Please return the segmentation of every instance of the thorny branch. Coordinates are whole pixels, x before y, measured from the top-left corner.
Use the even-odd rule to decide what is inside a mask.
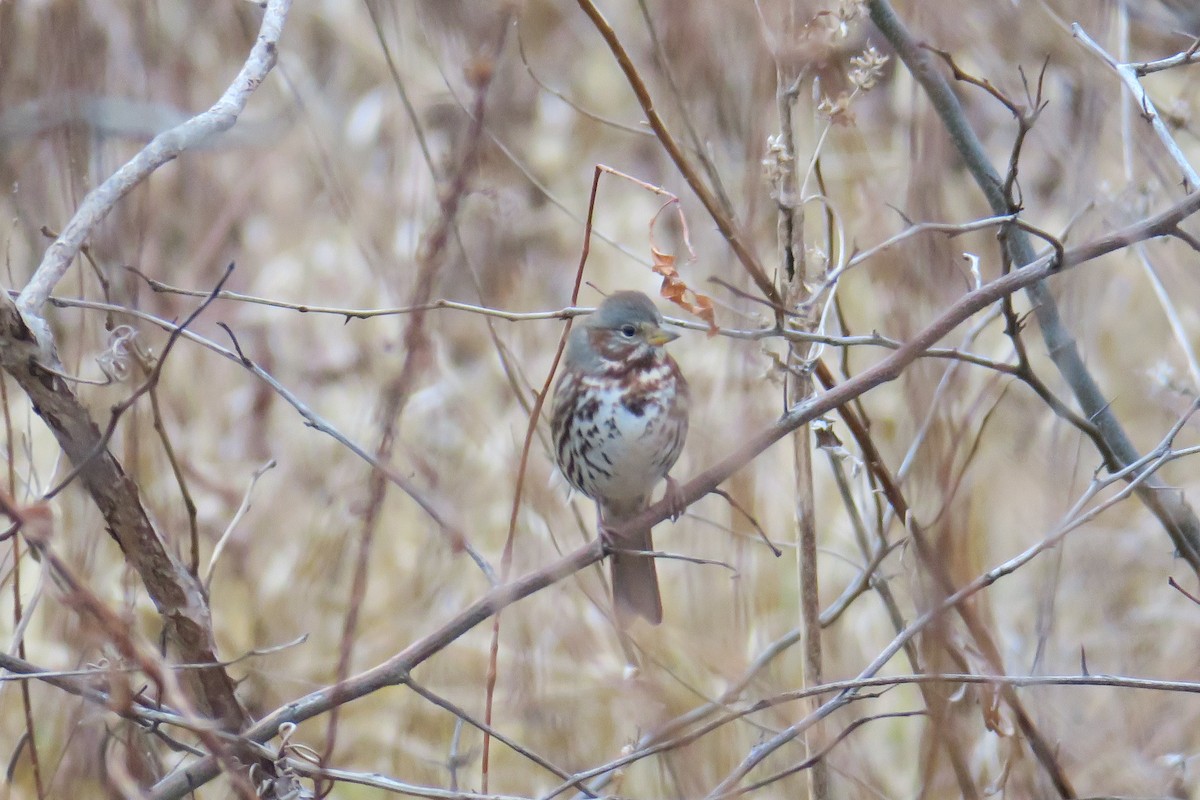
[[[983,303],[976,309],[984,307],[995,300],[986,300],[987,295],[996,298],[995,291],[1001,291],[1000,298],[1005,307],[1008,330],[1017,351],[1017,365],[999,363],[990,359],[967,352],[960,352],[955,348],[938,348],[931,345],[941,337],[930,338],[936,333],[927,329],[918,335],[923,344],[915,347],[913,342],[900,342],[875,334],[860,337],[840,336],[829,336],[816,332],[786,330],[781,318],[775,326],[758,330],[749,330],[741,331],[734,329],[722,331],[723,335],[745,339],[758,339],[772,337],[782,337],[793,343],[805,343],[828,344],[847,347],[868,345],[889,348],[895,352],[885,356],[876,366],[882,368],[872,372],[874,383],[869,380],[857,383],[858,377],[845,383],[854,385],[848,390],[832,382],[826,382],[826,387],[831,387],[827,395],[855,400],[872,387],[895,377],[904,366],[916,358],[934,357],[953,358],[995,370],[1000,373],[1017,375],[1030,384],[1033,389],[1061,415],[1069,419],[1087,432],[1087,426],[1091,426],[1091,435],[1097,439],[1097,448],[1105,457],[1114,473],[1132,480],[1121,497],[1127,496],[1130,491],[1140,490],[1144,488],[1141,482],[1145,481],[1147,486],[1153,478],[1152,472],[1167,456],[1177,457],[1181,454],[1179,450],[1167,455],[1158,450],[1153,456],[1165,456],[1161,459],[1147,457],[1131,463],[1127,469],[1121,469],[1122,462],[1107,451],[1104,437],[1105,432],[1068,408],[1045,389],[1045,395],[1038,390],[1039,381],[1029,368],[1029,361],[1019,334],[1019,327],[1022,321],[1016,314],[1011,305],[1011,292],[1022,286],[1031,286],[1025,279],[1034,280],[1033,273],[1023,273],[1018,270],[1012,274],[1021,276],[1004,285],[1003,290],[997,290],[993,285],[980,286],[970,295],[972,303]],[[1053,274],[1058,266],[1065,268],[1072,257],[1079,263],[1087,257],[1085,253],[1078,250],[1068,253],[1055,238],[1042,233],[1016,216],[1020,206],[1019,189],[1016,182],[1016,165],[1021,145],[1021,139],[1027,130],[1022,123],[1021,132],[1014,146],[1008,173],[1004,182],[1001,186],[1001,192],[1007,200],[1009,211],[1007,215],[994,217],[992,224],[1019,228],[1035,236],[1044,238],[1057,248],[1057,256],[1031,262],[1028,266],[1036,266],[1039,274],[1038,280]],[[290,745],[286,740],[288,735],[281,733],[292,723],[283,723],[275,727],[275,731],[284,736],[284,742],[277,752],[281,769],[288,768],[309,776],[333,780],[356,782],[390,791],[407,792],[429,797],[475,797],[470,793],[457,791],[457,786],[452,794],[432,787],[425,787],[406,784],[379,776],[354,773],[343,770],[317,769],[290,756]],[[573,307],[557,311],[534,314],[514,314],[487,308],[482,305],[474,306],[453,301],[436,301],[426,297],[427,302],[417,304],[406,309],[366,310],[360,315],[356,310],[294,306],[298,310],[318,310],[323,312],[345,314],[347,318],[388,313],[415,313],[419,317],[422,312],[438,309],[460,309],[464,311],[498,317],[506,317],[510,319],[545,318],[552,317],[569,318],[582,311]],[[755,457],[772,442],[794,430],[799,426],[819,415],[813,410],[816,406],[806,402],[793,406],[778,424],[783,425],[788,429],[773,438],[774,434],[756,439],[761,448],[754,452],[747,451],[747,460]],[[1194,207],[1190,207],[1185,213],[1176,209],[1172,212],[1183,215],[1176,218],[1174,222],[1165,223],[1161,226],[1145,224],[1141,228],[1130,233],[1131,241],[1141,241],[1136,237],[1155,235],[1174,236],[1196,247],[1196,240],[1178,227],[1178,221],[1194,211]],[[166,725],[178,725],[188,730],[203,729],[205,724],[173,714],[169,709],[156,711],[153,709],[135,708],[133,719],[151,720]],[[872,551],[870,557],[863,551],[867,564],[853,591],[862,591],[869,585],[874,569],[889,549],[881,541],[876,549]],[[894,685],[890,683],[872,684],[873,681],[884,679],[867,678],[860,681],[841,682],[840,684],[823,684],[813,688],[813,692],[830,691],[853,692],[876,685]],[[999,685],[1014,687],[1018,686],[1017,679],[1009,679],[1002,676],[998,677],[973,675],[962,678],[964,683],[979,683],[990,686]],[[179,325],[166,323],[165,328],[172,333],[172,343],[177,337],[208,344],[205,340],[186,329],[186,323]],[[504,594],[501,590],[507,588],[507,584],[489,593],[488,598],[499,598],[488,607],[495,611],[518,598],[517,595]],[[723,221],[729,224],[731,230],[736,230],[736,226],[732,224],[732,215],[729,203],[724,197],[718,197],[718,205],[722,213],[714,213],[714,217],[718,222],[718,226]],[[541,765],[548,768],[561,779],[567,782],[560,791],[567,791],[571,787],[585,791],[579,782],[584,779],[579,776],[564,775],[560,769]],[[333,691],[325,696],[325,710],[340,706],[346,699],[335,686]],[[758,783],[729,789],[729,795],[743,793],[776,780],[779,776],[773,775]],[[228,356],[237,360],[257,374],[261,372],[237,347],[235,342],[236,355],[229,352]],[[954,676],[930,676],[918,676],[911,681],[902,680],[898,682],[909,682],[921,684],[931,683],[940,677],[948,681],[953,680]],[[956,324],[947,317],[937,319],[932,327],[941,325],[941,335],[951,332]],[[1194,44],[1189,52],[1172,60],[1172,66],[1192,63],[1196,48]],[[1134,68],[1139,76],[1158,68],[1167,68],[1166,66],[1156,67],[1157,62],[1150,62],[1145,65],[1126,65]],[[848,419],[853,420],[854,406],[845,399],[835,409],[840,413],[849,415]],[[594,554],[588,551],[581,561],[578,557],[572,563],[573,570],[579,568],[585,563],[592,563]],[[240,740],[223,732],[215,731],[214,735],[222,742],[232,742],[239,741],[244,744],[249,740]],[[638,748],[625,763],[629,763],[648,754],[651,750]],[[400,684],[406,683],[400,671],[393,671],[391,678],[393,683]],[[408,663],[420,663],[420,654],[409,648],[404,651],[412,656]],[[705,491],[705,484],[694,483],[690,485],[700,497]],[[781,308],[778,303],[772,304],[768,303],[773,309],[785,316],[793,312]],[[213,752],[221,753],[221,746],[210,740],[205,743]],[[323,712],[315,705],[307,708],[309,718]],[[829,377],[828,370],[820,371],[825,365],[819,363],[817,367],[819,376],[824,380]],[[987,576],[993,580],[1006,573],[1000,569],[991,571]],[[224,292],[223,296],[232,299],[247,299],[252,302],[257,300]],[[687,177],[687,172],[682,164],[679,171],[684,172],[690,184],[699,175],[693,168],[693,177]],[[823,751],[811,761],[803,764],[797,768],[805,768],[825,755]],[[449,711],[462,719],[467,719],[468,715],[444,706]],[[863,698],[861,694],[846,694],[847,701]],[[656,131],[656,135],[667,138],[668,134],[664,125],[661,130]],[[436,652],[428,649],[437,646],[428,644],[429,639],[424,639],[415,644],[426,643],[428,652]],[[339,686],[353,684],[358,678],[350,678],[347,682],[338,681]],[[827,276],[827,286],[832,287],[836,280],[835,276]],[[107,434],[100,440],[100,449],[104,450],[107,439]],[[1105,243],[1096,243],[1093,252],[1100,252]],[[710,476],[719,483],[721,474],[719,470]],[[869,437],[870,433],[863,428],[855,434]],[[420,694],[421,687],[410,682],[407,684]],[[261,734],[268,737],[272,735],[268,727],[262,729]],[[949,598],[941,608],[947,609],[954,603]],[[611,48],[616,34],[611,42],[608,35],[602,28],[602,31]],[[35,325],[41,321],[39,317],[32,320],[27,320],[28,324]],[[788,702],[786,698],[769,698],[773,702]],[[696,141],[696,152],[703,156],[704,151]],[[976,84],[987,90],[990,85],[985,81]],[[814,398],[814,403],[824,402],[825,395]],[[489,730],[489,735],[496,734],[486,723],[479,723]],[[677,744],[672,743],[652,752],[659,752]],[[1193,689],[1176,687],[1168,690],[1193,691]],[[710,180],[716,180],[715,171],[709,171]],[[643,88],[645,99],[649,102],[649,93]],[[711,188],[719,193],[720,187],[712,184]],[[1147,686],[1135,686],[1128,684],[1132,688],[1154,688]],[[255,752],[272,754],[264,748]],[[729,243],[737,250],[736,243],[732,238]],[[740,468],[736,463],[728,468],[734,470]],[[467,629],[460,626],[457,636]],[[290,713],[292,706],[280,710]],[[975,591],[984,588],[987,584],[983,583]],[[152,320],[157,324],[163,324],[162,320]],[[1009,245],[1013,250],[1017,249],[1018,245]],[[551,566],[561,570],[561,564]],[[654,509],[649,509],[648,514],[656,513]],[[955,597],[966,596],[960,593],[955,593]],[[354,690],[358,691],[365,684],[361,684]],[[43,348],[41,356],[46,357],[46,352]],[[846,729],[842,735],[848,734],[851,729]],[[444,632],[440,630],[435,634],[441,636]],[[1185,198],[1184,203],[1189,203],[1191,198]],[[827,610],[836,613],[836,607]],[[639,93],[639,101],[643,100],[642,93]],[[689,327],[701,328],[693,323]],[[193,753],[199,752],[197,748],[192,748]],[[288,307],[288,304],[279,303],[280,306]],[[967,316],[976,312],[966,311]],[[822,622],[828,622],[823,614]],[[908,645],[910,640],[906,640],[903,645]],[[364,689],[358,696],[367,693]],[[566,573],[554,572],[560,576]],[[1103,685],[1124,685],[1117,683]],[[1021,262],[1017,261],[1018,266],[1023,266]],[[1084,675],[1085,680],[1092,677]],[[481,613],[490,613],[485,609]],[[695,154],[688,155],[695,159]],[[621,56],[617,53],[619,63]],[[691,138],[696,139],[693,132]],[[958,312],[963,310],[957,306]],[[966,345],[961,349],[969,349]],[[958,69],[951,63],[953,69]],[[623,70],[626,64],[622,63]],[[705,168],[710,168],[706,163]],[[697,189],[697,194],[702,193]],[[987,294],[990,289],[992,294]],[[881,367],[886,364],[886,368]]]
[[[993,211],[997,216],[1011,212],[1002,180],[993,168],[981,143],[969,124],[960,104],[945,79],[930,62],[928,52],[922,49],[886,0],[867,0],[871,19],[896,49],[899,56],[925,91]],[[1102,391],[1089,370],[1071,334],[1059,316],[1056,301],[1044,284],[1036,281],[1024,287],[1032,304],[1049,356],[1073,392],[1084,415],[1095,424],[1121,466],[1139,461],[1139,454],[1112,411],[1109,399]],[[1180,554],[1196,573],[1200,575],[1200,521],[1181,493],[1156,478],[1139,483],[1138,497],[1159,519]],[[1023,232],[1013,230],[1007,241],[1014,264],[1025,266],[1037,262],[1031,242]],[[1165,229],[1162,235],[1175,235]]]
[[[966,319],[1012,292],[1135,242],[1168,234],[1178,223],[1200,209],[1200,192],[1195,192],[1163,212],[1096,241],[1066,251],[1061,268],[1048,255],[980,287],[961,298],[901,348],[853,378],[790,409],[773,424],[748,438],[739,449],[678,487],[686,505],[696,502],[765,450],[798,427],[848,403],[870,389],[894,379],[922,352]],[[544,567],[495,588],[435,630],[386,661],[336,686],[329,686],[284,705],[246,730],[243,735],[255,742],[266,742],[286,723],[303,721],[330,710],[335,696],[340,703],[358,699],[387,686],[402,684],[412,669],[502,609],[604,558],[603,546],[598,538]],[[915,633],[943,612],[1041,552],[1041,547],[1018,562],[1011,562],[958,590],[916,622],[873,662],[866,677],[878,670]],[[206,758],[161,780],[150,795],[155,800],[178,798],[219,774],[214,759]],[[1137,475],[1118,495],[1124,497],[1140,485],[1166,456],[1158,455],[1152,460],[1141,459],[1118,473],[1111,480]],[[664,498],[627,523],[631,529],[661,523],[672,514],[672,502]],[[835,709],[828,703],[815,713],[825,717]]]

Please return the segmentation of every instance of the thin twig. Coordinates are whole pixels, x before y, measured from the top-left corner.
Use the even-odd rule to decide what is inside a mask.
[[[1148,475],[1169,461],[1191,453],[1170,450],[1170,442],[1186,420],[1186,416],[1180,419],[1153,453],[1122,471],[1106,479],[1095,479],[1058,527],[1039,542],[1000,565],[988,571],[944,599],[914,621],[885,648],[858,676],[858,680],[871,678],[883,668],[907,641],[934,622],[946,611],[1016,570],[1046,550],[1056,545],[1069,533],[1135,492],[1136,486]],[[708,798],[717,798],[731,791],[751,770],[784,745],[855,698],[858,689],[847,689],[823,704],[815,711],[757,747],[709,793]],[[1086,512],[1082,510],[1102,489],[1130,476],[1134,481],[1125,485],[1112,497]],[[1074,790],[1058,775],[1058,792],[1074,797]],[[1012,692],[1012,686],[1002,682],[996,683]],[[981,676],[984,682],[991,676]]]
[[[652,129],[691,189],[701,201],[744,268],[766,298],[779,302],[778,294],[767,274],[742,238],[731,217],[722,210],[719,200],[704,182],[684,153],[658,113],[654,102],[637,68],[610,24],[591,0],[578,0],[578,4],[604,39],[634,92]]]
[[[517,469],[512,503],[501,561],[501,580],[508,581],[514,552],[518,521],[532,441],[543,409],[568,340],[573,320],[568,318],[563,328],[549,369],[540,390],[535,396],[529,416]],[[601,176],[604,171],[599,164],[595,166],[593,174],[579,260],[572,289],[571,304],[577,303],[585,268],[590,251],[593,215]],[[485,680],[485,723],[491,726],[497,673],[500,627],[500,615],[499,610],[493,621],[489,651],[488,671]],[[483,784],[486,788],[489,763],[489,741],[485,733],[482,761]]]
[[[1165,149],[1185,178],[1185,192],[1200,188],[1200,175],[1180,149],[1139,80],[1137,69],[1133,65],[1119,63],[1084,31],[1077,22],[1071,25],[1072,35],[1116,72],[1129,91],[1142,117],[1149,123]]]
[[[211,305],[221,288],[233,273],[234,264],[230,263],[212,291],[182,322],[171,331],[160,355],[144,381],[124,400],[112,407],[107,427],[92,445],[90,451],[78,459],[73,460],[72,468],[59,482],[55,487],[44,493],[43,498],[48,500],[55,496],[65,488],[88,467],[94,457],[105,451],[123,414],[133,407],[137,400],[157,386],[170,353],[184,331]]]
[[[211,593],[211,585],[215,572],[216,565],[225,547],[239,523],[249,509],[251,497],[259,479],[268,471],[276,466],[276,461],[272,459],[254,470],[244,493],[241,503],[214,547],[207,566],[203,580],[205,591]]]
[[[867,0],[871,18],[893,46],[910,71],[924,89],[994,213],[998,215],[1010,212],[1000,176],[995,172],[979,139],[971,128],[959,102],[944,78],[930,62],[928,52],[922,48],[897,16],[887,0]],[[1070,332],[1062,321],[1054,298],[1044,284],[1036,282],[1025,287],[1037,318],[1047,352],[1063,378],[1071,388],[1083,413],[1101,432],[1110,450],[1123,465],[1137,462],[1140,455],[1112,411],[1108,397],[1102,392],[1087,366]],[[1196,573],[1200,575],[1200,521],[1181,494],[1156,477],[1150,481],[1138,482],[1138,497],[1159,519],[1182,557]],[[1014,230],[1007,239],[1013,262],[1021,267],[1039,262],[1028,238],[1023,232]]]
[[[163,663],[154,650],[134,635],[126,622],[104,604],[82,581],[66,563],[49,545],[52,524],[48,508],[43,505],[22,509],[4,492],[0,492],[0,512],[20,526],[24,538],[54,574],[57,581],[64,591],[64,600],[85,618],[91,620],[125,659],[135,662],[155,684],[163,695],[180,710],[181,715],[189,719],[203,742],[225,768],[237,795],[244,800],[254,800],[255,796],[249,784],[236,766],[233,753],[216,734],[217,727],[195,710],[176,679],[174,672],[164,668]]]
[[[626,133],[652,138],[656,135],[647,128],[630,125],[608,118],[584,108],[566,95],[551,87],[537,75],[529,62],[519,21],[517,27],[518,51],[522,64],[530,78],[539,88],[557,98],[583,116],[598,123]]]
[[[1139,77],[1184,65],[1190,65],[1200,62],[1200,38],[1196,38],[1185,51],[1170,57],[1154,61],[1129,63]]]
[[[702,498],[770,446],[806,422],[844,406],[869,389],[896,378],[923,351],[963,321],[1008,293],[1144,238],[1161,235],[1200,208],[1200,191],[1161,213],[1101,239],[1067,251],[1060,270],[1048,256],[986,284],[961,298],[905,345],[862,373],[796,406],[771,425],[747,437],[738,449],[679,487],[685,504]],[[403,682],[411,670],[505,607],[599,561],[605,555],[600,540],[594,540],[567,555],[516,580],[496,587],[451,619],[383,663],[349,679],[337,688],[336,697],[344,703],[386,687]],[[333,687],[326,687],[283,705],[243,732],[248,740],[266,742],[287,722],[299,722],[328,711],[334,695]],[[219,771],[213,759],[207,757],[162,779],[149,794],[155,800],[178,798],[213,779]],[[920,625],[894,643],[897,649],[945,609],[952,607],[984,587],[978,580],[952,594],[913,625]],[[624,524],[631,530],[652,526],[669,518],[675,505],[664,498]],[[1149,478],[1149,471],[1160,459],[1140,460],[1108,480],[1132,480],[1115,497],[1124,497]],[[888,647],[874,671],[890,660],[895,651]],[[1002,575],[993,571],[982,579],[987,585]],[[1005,564],[1013,569],[1036,554]],[[832,707],[820,713],[832,713]]]
[[[638,5],[654,48],[655,61],[666,80],[671,96],[675,102],[685,129],[692,143],[693,151],[707,175],[711,185],[724,213],[732,218],[733,206],[728,196],[716,166],[710,157],[707,148],[695,128],[685,100],[676,80],[664,47],[645,0],[638,0]]]

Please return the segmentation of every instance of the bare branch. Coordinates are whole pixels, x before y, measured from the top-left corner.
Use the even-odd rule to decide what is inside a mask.
[[[611,25],[591,0],[578,0],[580,7],[591,20],[613,54],[646,115],[651,127],[690,187],[706,208],[740,262],[765,297],[778,301],[777,293],[765,271],[746,243],[731,217],[724,212],[717,197],[704,182],[668,129],[656,110],[654,102],[637,68]]]
[[[1139,81],[1139,71],[1135,65],[1119,63],[1086,33],[1080,24],[1076,23],[1071,26],[1072,34],[1089,50],[1115,71],[1130,92],[1141,116],[1149,123],[1170,156],[1182,173],[1185,180],[1185,192],[1200,188],[1200,175],[1190,163],[1171,135],[1149,96]],[[1194,53],[1188,56],[1189,61]]]
[[[198,582],[165,543],[145,512],[138,488],[102,442],[102,434],[89,413],[64,380],[42,369],[37,341],[7,293],[0,293],[0,339],[6,343],[0,350],[0,365],[21,386],[78,472],[79,478],[104,518],[107,529],[120,546],[131,566],[137,571],[163,619],[170,640],[176,642],[185,661],[215,663],[217,659],[208,603]],[[234,730],[248,718],[234,694],[234,683],[223,669],[216,668],[198,673],[197,697],[206,713],[211,713]]]
[[[867,0],[871,18],[896,49],[902,60],[925,90],[994,213],[1000,215],[1010,211],[1001,179],[992,166],[981,143],[967,121],[960,104],[943,77],[929,62],[929,53],[921,48],[886,0]],[[1139,461],[1139,453],[1113,413],[1109,400],[1094,379],[1071,334],[1061,320],[1056,303],[1048,288],[1038,281],[1024,287],[1034,309],[1048,354],[1071,389],[1084,415],[1099,428],[1110,450],[1123,465]],[[1170,487],[1155,478],[1139,485],[1138,497],[1159,519],[1178,551],[1196,573],[1200,576],[1200,520],[1179,491],[1164,491]],[[1014,230],[1007,243],[1014,263],[1023,266],[1036,263],[1035,253],[1027,235]],[[1195,198],[1194,194],[1183,199],[1185,203]]]
[[[275,64],[279,40],[292,0],[268,0],[257,40],[236,78],[219,100],[208,110],[158,135],[133,158],[87,195],[59,236],[47,250],[38,269],[22,291],[16,305],[32,327],[37,327],[39,340],[49,332],[37,324],[42,307],[93,230],[111,211],[119,200],[161,166],[232,127],[252,94],[264,80]]]
[[[1046,257],[1000,278],[963,297],[900,349],[859,375],[790,409],[776,423],[749,437],[739,449],[679,487],[683,502],[689,505],[710,492],[771,445],[805,423],[846,404],[869,389],[893,379],[926,348],[968,317],[1004,296],[1059,271]],[[330,710],[334,702],[344,703],[406,680],[409,672],[472,628],[513,603],[604,558],[603,545],[598,538],[562,558],[519,579],[498,586],[442,626],[383,663],[340,684],[327,687],[287,704],[244,731],[247,738],[260,743],[272,738],[282,724],[302,721]],[[1066,252],[1064,269],[1084,262],[1085,256],[1094,257],[1150,235],[1162,235],[1179,220],[1200,209],[1200,192],[1196,192],[1174,207],[1130,229],[1120,231],[1097,243]],[[902,645],[936,616],[1041,552],[1051,541],[955,592],[916,622],[874,661],[862,677],[868,677],[879,670]],[[207,758],[165,778],[156,785],[151,797],[157,800],[180,797],[217,775],[216,761]],[[1115,496],[1124,497],[1151,477],[1151,469],[1169,456],[1157,454],[1130,465],[1109,480],[1132,480]],[[662,499],[616,530],[616,534],[658,524],[672,515],[674,504],[670,498]],[[828,703],[813,715],[826,716],[835,709]],[[803,729],[793,726],[794,736]]]

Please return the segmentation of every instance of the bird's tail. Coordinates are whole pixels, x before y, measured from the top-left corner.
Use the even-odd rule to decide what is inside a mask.
[[[619,626],[623,628],[628,627],[636,616],[641,616],[653,625],[660,624],[663,617],[661,600],[654,557],[627,551],[653,551],[653,546],[650,528],[627,534],[619,534],[614,530],[622,524],[622,519],[629,519],[644,509],[644,502],[635,510],[621,510],[627,513],[619,513],[617,509],[605,508],[602,513],[603,522],[612,535],[611,543],[615,550],[611,558],[611,574],[615,615]]]

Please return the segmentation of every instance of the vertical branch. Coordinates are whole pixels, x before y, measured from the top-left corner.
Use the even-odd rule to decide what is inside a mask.
[[[791,59],[776,59],[777,82],[776,97],[780,129],[774,148],[777,183],[775,188],[778,208],[777,229],[780,293],[788,311],[797,311],[809,308],[808,262],[805,256],[804,215],[797,172],[793,112],[805,71]],[[791,435],[794,471],[795,511],[797,530],[797,577],[800,589],[800,626],[802,633],[803,687],[819,686],[823,681],[822,654],[813,477],[811,425],[803,424]],[[787,363],[789,371],[785,388],[785,409],[809,399],[814,393],[809,347],[792,341],[788,346]],[[824,800],[829,796],[827,765],[823,759],[815,759],[807,773],[809,798]],[[823,725],[818,724],[804,732],[805,749],[810,758],[822,749]],[[818,317],[809,313],[787,317],[786,325],[793,330],[814,332]],[[789,44],[798,35],[795,4],[790,3],[785,11],[784,41]],[[820,703],[814,698],[811,702],[814,710]]]
[[[522,447],[507,534],[501,560],[501,584],[508,582],[511,569],[514,543],[530,450],[542,409],[548,396],[572,326],[572,319],[568,317],[545,380],[533,403]],[[583,272],[590,250],[594,208],[602,169],[599,164],[594,169],[580,259],[572,291],[571,304],[576,305],[582,282]],[[491,726],[496,682],[501,613],[498,608],[493,620],[486,687],[485,724]],[[483,792],[487,791],[489,770],[490,736],[485,732],[483,743],[481,787]]]
[[[475,91],[467,135],[436,219],[418,253],[418,267],[411,302],[418,310],[409,319],[403,335],[406,356],[398,372],[386,386],[379,416],[381,432],[375,455],[378,463],[389,463],[398,433],[398,423],[422,371],[429,363],[429,339],[425,326],[426,308],[432,296],[437,273],[445,263],[445,254],[457,221],[462,201],[467,193],[479,159],[487,97],[495,74],[495,67],[507,37],[510,15],[501,14],[492,50],[469,66],[467,76]],[[351,658],[356,644],[361,607],[366,595],[371,555],[388,483],[386,473],[377,469],[371,474],[367,510],[360,535],[345,627],[340,645],[335,686],[340,686],[349,674]],[[336,705],[331,712],[321,764],[323,768],[333,756],[337,738],[338,709]],[[323,798],[333,789],[333,782],[320,782],[317,794]],[[452,538],[459,541],[460,535],[456,530]]]
[[[37,745],[37,738],[29,683],[23,680],[20,686],[22,705],[26,730],[26,741],[38,800],[46,797]],[[17,632],[17,654],[22,659],[28,659],[24,637],[21,633],[25,611],[21,595],[21,563],[23,559],[19,536],[11,536],[12,550],[13,630]],[[2,405],[8,466],[7,475],[7,492],[10,497],[16,497],[17,487],[15,464],[15,451],[11,413],[6,381],[0,378],[0,407]]]

